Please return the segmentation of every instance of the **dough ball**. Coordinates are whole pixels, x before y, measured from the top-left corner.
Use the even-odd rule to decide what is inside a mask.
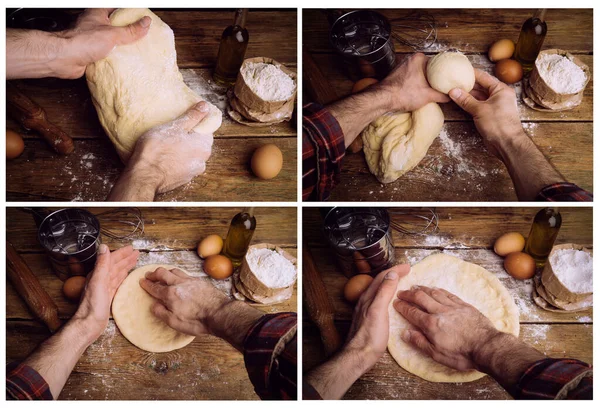
[[[275,144],[268,144],[257,148],[253,154],[251,161],[251,167],[254,174],[258,177],[265,180],[271,179],[277,176],[282,169],[283,161],[283,156],[281,151]]]
[[[351,303],[356,303],[362,294],[369,286],[373,280],[373,279],[370,275],[360,274],[355,276],[348,280],[344,288],[344,296],[347,301]]]
[[[12,130],[6,129],[6,159],[14,159],[20,156],[24,150],[25,146],[22,137],[16,132]]]
[[[460,88],[466,92],[470,92],[473,88],[475,83],[475,75],[473,67],[467,57],[463,54],[459,52],[444,52],[438,54],[429,60],[426,71],[427,75],[427,79],[431,87],[442,93],[447,94],[451,89]]]
[[[202,239],[198,245],[197,250],[198,255],[203,259],[213,255],[216,255],[220,253],[223,247],[223,240],[219,235],[213,234]]]
[[[536,267],[534,259],[529,255],[525,253],[519,252],[515,252],[510,254],[505,258],[504,265],[506,271],[512,276],[516,279],[523,280],[532,278],[534,276]]]
[[[233,272],[233,265],[229,258],[225,256],[221,255],[213,255],[206,258],[203,267],[204,271],[211,277],[214,279],[221,280],[229,278]]]
[[[520,233],[516,232],[510,232],[504,234],[497,239],[494,245],[494,251],[500,256],[505,256],[511,253],[516,252],[521,252],[525,245],[525,238]]]
[[[80,276],[73,276],[64,282],[62,290],[65,297],[70,300],[75,302],[79,301],[84,288],[86,283],[86,277]]]

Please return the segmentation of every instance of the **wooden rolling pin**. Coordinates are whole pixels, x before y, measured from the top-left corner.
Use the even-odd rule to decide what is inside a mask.
[[[334,323],[335,312],[332,304],[329,298],[323,281],[316,267],[308,246],[304,243],[303,248],[303,291],[306,308],[311,319],[318,327],[321,335],[321,339],[325,349],[326,354],[329,356],[336,352],[341,346],[341,339],[338,331]]]
[[[39,281],[15,249],[11,243],[7,241],[7,275],[17,292],[26,303],[33,314],[46,325],[53,334],[61,327],[62,323],[58,316],[58,308],[48,294],[42,287]]]
[[[309,52],[303,46],[303,84],[311,100],[320,104],[325,105],[337,101],[339,97],[333,88],[329,84],[329,83],[314,60]],[[363,147],[362,139],[359,135],[347,149],[352,153],[358,153]]]
[[[6,82],[7,86],[7,112],[24,127],[39,132],[42,136],[55,151],[60,154],[65,155],[74,151],[73,139],[57,126],[47,120],[46,113],[42,108],[16,88],[16,87],[8,82]]]

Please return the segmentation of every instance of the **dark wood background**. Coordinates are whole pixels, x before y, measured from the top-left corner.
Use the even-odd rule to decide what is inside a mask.
[[[26,149],[18,159],[7,161],[7,200],[12,201],[104,201],[123,168],[115,151],[100,125],[84,78],[76,80],[42,79],[10,81],[46,110],[48,118],[75,139],[75,152],[65,157],[58,156],[33,132],[25,132],[12,118],[7,118],[7,128],[20,132],[25,138]],[[206,172],[185,186],[157,197],[161,201],[294,201],[297,196],[297,147],[296,116],[289,122],[258,128],[241,125],[233,121],[223,111],[223,125],[216,133],[211,157],[207,164]],[[156,14],[174,30],[179,67],[186,83],[211,102],[223,105],[225,89],[213,86],[212,77],[222,31],[233,22],[234,10],[156,10]],[[297,14],[295,9],[279,10],[249,10],[247,22],[250,38],[246,58],[262,56],[273,58],[295,71],[297,59]],[[266,143],[274,143],[281,149],[284,159],[283,169],[276,178],[268,181],[260,180],[251,173],[249,163],[253,150]]]
[[[181,349],[165,353],[150,353],[137,348],[122,336],[112,318],[102,336],[88,348],[76,366],[59,398],[68,399],[118,400],[123,399],[193,400],[202,399],[211,400],[258,399],[245,369],[243,356],[226,342],[210,335],[197,337],[192,343]],[[191,274],[202,275],[202,263],[196,252],[197,243],[206,235],[218,234],[225,238],[231,220],[240,208],[165,208],[142,208],[145,225],[145,234],[124,242],[103,237],[103,241],[113,250],[130,243],[142,252],[137,266],[153,263],[166,263],[180,266]],[[7,236],[59,308],[59,317],[67,321],[76,310],[77,305],[65,299],[62,293],[62,283],[52,271],[42,248],[37,241],[36,228],[32,216],[18,208],[8,208],[7,213]],[[6,352],[7,362],[24,359],[50,335],[45,326],[35,320],[8,280],[6,286]],[[256,208],[257,227],[251,243],[271,243],[279,246],[297,257],[296,233],[297,229],[297,208],[264,208]],[[256,307],[268,313],[284,311],[297,311],[297,295],[295,289],[292,298],[280,304]],[[217,288],[228,294],[231,284],[229,279],[224,281],[212,281]],[[102,227],[117,228],[116,223],[104,219],[101,223]],[[87,209],[96,214],[103,212],[106,208]]]
[[[453,103],[441,104],[445,119],[445,128],[449,141],[442,143],[441,138],[436,139],[419,165],[394,183],[383,185],[369,172],[363,153],[349,155],[343,160],[341,182],[331,195],[331,201],[516,201],[516,197],[510,177],[503,163],[487,152],[470,117]],[[589,80],[581,106],[569,111],[549,113],[535,111],[527,107],[521,100],[521,82],[514,85],[518,98],[519,112],[525,131],[549,160],[569,181],[589,190],[593,190],[593,81]],[[430,56],[447,49],[457,49],[466,54],[475,67],[492,73],[493,65],[487,58],[488,47],[496,40],[507,38],[517,42],[522,23],[533,14],[533,10],[523,9],[427,9],[428,13],[435,17],[437,25],[437,41],[433,47],[421,51]],[[548,33],[542,49],[558,48],[572,52],[593,70],[593,11],[589,9],[549,9],[547,13]],[[346,74],[328,40],[328,21],[325,11],[305,9],[303,13],[303,45],[311,54],[338,95],[343,96],[350,94],[353,83]],[[404,9],[378,10],[391,20],[407,15],[411,10]],[[416,51],[412,49],[395,41],[397,56],[402,58]],[[458,152],[449,148],[453,144],[459,148]]]
[[[531,298],[532,280],[520,281],[508,276],[503,267],[503,259],[495,254],[492,249],[495,239],[505,232],[518,231],[526,237],[538,208],[448,208],[437,208],[439,219],[439,231],[426,237],[403,235],[393,230],[396,262],[414,264],[427,256],[441,251],[479,265],[497,276],[513,297],[520,312],[520,339],[549,356],[557,358],[566,357],[580,359],[590,364],[593,360],[593,336],[592,311],[563,314],[549,312],[537,307]],[[511,397],[490,376],[468,383],[434,383],[426,381],[402,369],[387,351],[382,359],[352,386],[346,395],[345,399],[506,399]],[[343,287],[348,279],[335,267],[332,252],[322,234],[322,218],[317,208],[303,208],[303,240],[307,242],[336,311],[335,323],[344,338],[350,328],[353,307],[343,298]],[[592,208],[561,208],[563,223],[555,244],[573,243],[592,248]],[[317,328],[303,313],[303,372],[308,371],[326,359]],[[405,212],[422,212],[418,209],[399,209]],[[398,215],[391,219],[402,220]]]

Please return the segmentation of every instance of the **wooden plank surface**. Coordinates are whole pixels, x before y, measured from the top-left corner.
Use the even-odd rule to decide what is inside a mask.
[[[463,9],[450,8],[446,9],[426,9],[435,19],[438,32],[437,41],[430,51],[437,52],[449,49],[458,49],[467,53],[479,53],[486,52],[493,41],[504,38],[509,38],[516,42],[523,22],[533,15],[534,9]],[[544,49],[559,48],[577,54],[591,54],[593,50],[593,9],[548,9],[546,16],[548,31],[544,43]],[[328,36],[329,28],[326,14],[321,10],[303,9],[303,44],[312,52],[331,52]],[[379,11],[392,21],[406,16],[413,10],[409,9],[384,9]],[[396,52],[413,52],[412,48],[402,45],[395,40]]]
[[[61,399],[225,399],[257,399],[244,367],[243,356],[225,342],[213,336],[200,336],[185,348],[167,353],[149,353],[136,348],[123,337],[111,318],[103,335],[87,350],[76,366],[60,396]],[[181,267],[194,276],[203,276],[202,263],[195,250],[198,241],[204,236],[215,233],[225,237],[231,218],[240,210],[235,208],[167,208],[141,208],[145,221],[145,234],[126,241],[103,238],[112,250],[129,243],[142,252],[137,266],[154,263],[172,264]],[[60,319],[69,319],[78,307],[66,300],[62,294],[62,283],[51,270],[47,259],[36,239],[36,229],[31,215],[16,208],[7,208],[7,239],[13,243],[49,295],[58,306]],[[7,362],[25,358],[35,347],[49,336],[47,329],[33,319],[25,304],[16,293],[11,284],[6,282]],[[285,248],[291,255],[296,256],[297,209],[293,207],[279,208],[256,207],[257,228],[252,243],[271,243]],[[267,313],[297,310],[297,294],[295,289],[292,298],[275,306],[252,305]],[[210,279],[218,289],[230,295],[231,279],[219,281]],[[117,221],[104,219],[101,223],[104,227],[117,228]],[[93,207],[92,212],[97,214],[107,209]]]
[[[520,313],[520,338],[551,357],[570,357],[592,362],[592,341],[593,311],[589,311],[566,314],[551,313],[536,306],[531,299],[532,280],[519,281],[508,275],[503,268],[503,259],[493,252],[493,243],[498,236],[506,232],[515,231],[527,236],[538,208],[446,208],[436,208],[439,219],[439,231],[426,236],[408,235],[393,231],[396,262],[414,264],[429,255],[442,252],[482,266],[498,277],[514,299]],[[510,397],[495,381],[487,377],[471,383],[451,384],[429,383],[403,370],[387,352],[382,359],[350,388],[345,398],[350,399],[505,399]],[[353,307],[343,299],[343,287],[348,279],[335,267],[333,254],[322,233],[322,218],[318,208],[303,208],[303,238],[309,246],[317,267],[321,274],[336,313],[335,320],[339,330],[345,338],[351,321]],[[592,231],[593,219],[591,208],[560,208],[563,221],[556,243],[575,243],[591,248],[593,243]],[[303,367],[304,373],[325,360],[325,355],[316,326],[306,317],[303,322]],[[423,209],[395,208],[390,210],[392,220],[399,222],[408,220],[407,216],[397,213],[425,214]]]
[[[369,172],[363,154],[349,155],[344,159],[340,184],[332,192],[330,201],[517,201],[512,181],[504,165],[487,152],[469,116],[453,103],[441,104],[445,119],[444,129],[419,165],[394,183],[383,185]],[[593,191],[593,163],[591,149],[593,142],[593,84],[591,80],[585,91],[582,104],[573,110],[562,112],[538,112],[527,107],[521,100],[522,82],[513,85],[517,95],[519,114],[525,130],[548,159],[567,180]],[[437,41],[428,49],[416,50],[431,55],[449,49],[456,49],[466,54],[474,66],[488,72],[493,72],[493,65],[487,58],[488,47],[497,39],[510,38],[516,41],[522,24],[534,11],[523,9],[429,9],[425,11],[436,18],[438,32]],[[558,48],[572,52],[593,70],[593,11],[589,9],[550,9],[547,14],[548,33],[543,49]],[[345,73],[340,60],[329,44],[327,14],[324,10],[304,9],[303,14],[303,44],[310,53],[336,93],[340,95],[349,95],[353,83]],[[410,13],[410,9],[378,10],[394,22]],[[412,54],[415,50],[394,41],[399,59]]]
[[[296,119],[295,114],[291,121],[264,127],[248,127],[231,120],[226,112],[227,102],[226,89],[215,84],[211,78],[222,31],[233,22],[233,10],[164,10],[157,12],[175,31],[178,60],[184,80],[192,89],[223,111],[223,126],[216,132],[212,155],[207,165],[207,172],[182,188],[156,198],[168,201],[292,201],[296,199]],[[61,157],[53,153],[35,132],[26,131],[11,118],[7,118],[7,128],[24,133],[26,148],[20,159],[7,162],[7,200],[12,201],[103,201],[123,168],[99,122],[84,78],[76,80],[49,79],[11,81],[23,92],[46,110],[48,119],[75,139],[75,153],[68,157]],[[297,15],[295,10],[250,11],[248,21],[250,41],[246,57],[264,56],[274,58],[294,70],[296,65],[296,25]],[[278,177],[268,182],[260,182],[249,170],[249,160],[255,148],[266,143],[275,143],[284,152],[284,168]],[[93,157],[100,168],[91,168],[87,157]],[[33,178],[37,188],[29,189]],[[97,144],[85,143],[93,138]]]

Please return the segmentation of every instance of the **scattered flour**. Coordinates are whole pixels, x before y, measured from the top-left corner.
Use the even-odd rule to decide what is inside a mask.
[[[588,252],[572,249],[562,249],[554,252],[550,258],[550,262],[555,275],[566,288],[573,293],[580,293],[582,294],[593,292],[593,282],[592,278],[593,268],[593,258]]]
[[[246,260],[251,270],[262,283],[271,288],[283,288],[292,285],[296,280],[296,269],[295,265],[278,252],[274,250],[266,248],[251,248],[246,255]]]
[[[582,90],[585,86],[586,76],[583,70],[567,57],[556,54],[544,54],[536,60],[536,66],[540,75],[548,85],[555,91],[562,94],[573,94]]]
[[[296,88],[296,83],[292,78],[275,65],[264,63],[248,63],[242,68],[241,73],[247,85],[262,99],[266,101],[282,101],[291,98]]]

